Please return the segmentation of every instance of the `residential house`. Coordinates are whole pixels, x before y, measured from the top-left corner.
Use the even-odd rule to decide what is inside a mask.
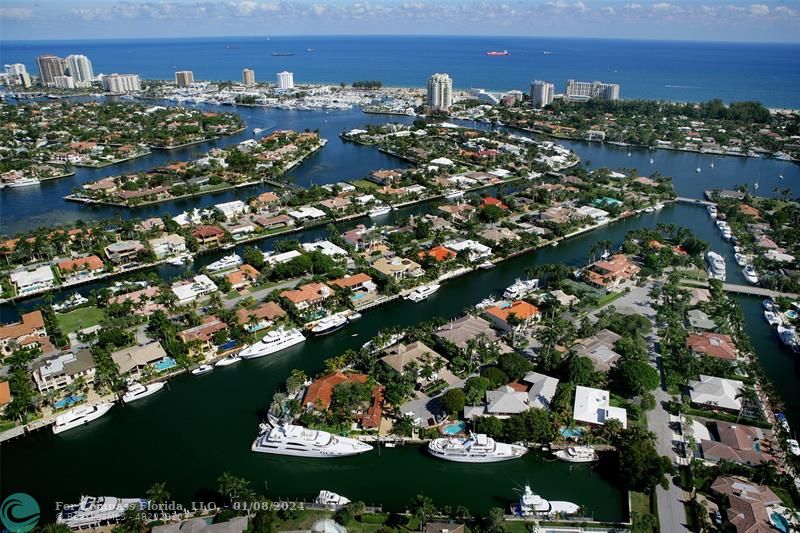
[[[218,226],[214,225],[201,225],[194,229],[192,234],[197,240],[200,245],[205,246],[214,246],[220,243],[224,239],[226,234],[224,230]]]
[[[52,270],[49,265],[42,265],[31,270],[24,270],[13,272],[9,276],[18,296],[25,295],[40,291],[46,290],[55,286],[55,278]]]
[[[144,368],[169,358],[159,342],[156,341],[145,345],[129,347],[112,353],[112,359],[117,366],[120,374],[124,376],[128,375],[135,379],[139,378]]]
[[[774,531],[767,507],[783,504],[781,500],[769,487],[752,483],[744,479],[726,476],[720,476],[711,485],[711,491],[723,498],[727,498],[729,506],[726,513],[729,522],[735,529],[737,533],[758,533]]]
[[[253,221],[264,229],[267,230],[274,230],[289,227],[294,225],[294,220],[289,215],[281,214],[283,215],[271,216],[259,216],[254,218]]]
[[[226,278],[230,283],[233,289],[239,290],[249,286],[253,283],[257,281],[260,276],[260,272],[252,266],[248,264],[243,264],[234,271],[227,274]]]
[[[690,328],[694,330],[713,330],[717,328],[716,323],[703,311],[699,309],[692,309],[687,312],[687,321]]]
[[[3,358],[13,353],[18,349],[30,349],[39,348],[44,354],[55,350],[49,340],[45,326],[44,319],[41,311],[37,310],[31,312],[22,314],[19,322],[10,324],[3,325],[0,330],[0,358]]]
[[[213,205],[214,207],[222,213],[229,222],[234,220],[238,217],[248,212],[250,208],[243,201],[239,200]]]
[[[730,412],[737,413],[741,410],[742,404],[740,394],[744,387],[743,382],[735,380],[700,374],[699,380],[693,380],[689,382],[690,396],[692,404],[697,406],[716,410],[718,409]]]
[[[162,525],[157,525],[152,528],[152,533],[243,533],[248,530],[248,516],[238,516],[224,522],[210,523],[206,518],[193,518],[180,522],[174,522]]]
[[[218,287],[206,274],[196,276],[191,280],[185,280],[174,283],[171,288],[178,300],[178,305],[184,305],[194,301],[201,297],[217,291]]]
[[[491,256],[492,252],[492,248],[470,239],[462,239],[460,240],[453,240],[444,243],[446,247],[460,254],[466,254],[469,261],[473,262],[481,260]]]
[[[187,249],[185,239],[183,236],[176,234],[168,234],[158,238],[150,239],[148,242],[157,259],[162,259],[169,256],[176,255],[186,252]]]
[[[436,336],[451,343],[461,350],[467,350],[471,341],[474,341],[485,346],[497,344],[500,342],[500,338],[496,331],[492,328],[491,323],[480,317],[470,315],[466,315],[444,325],[436,332]]]
[[[332,401],[335,388],[344,383],[367,383],[369,379],[368,375],[358,373],[348,374],[337,372],[317,379],[310,385],[306,389],[303,400],[303,405],[307,410],[324,411],[330,407]],[[359,423],[363,429],[371,430],[376,429],[380,426],[384,398],[382,386],[376,384],[373,388],[370,405],[365,408],[360,408],[353,414],[353,418]]]
[[[214,337],[217,332],[228,330],[228,326],[216,316],[212,315],[204,316],[201,324],[184,330],[178,333],[178,338],[186,344],[197,343],[197,347],[192,349],[192,353],[201,353],[206,355],[213,354],[216,348],[214,341]]]
[[[265,302],[252,309],[239,309],[236,313],[238,323],[251,332],[256,332],[271,326],[276,320],[285,316],[286,312],[275,302]]]
[[[293,290],[287,290],[280,293],[280,296],[288,300],[299,310],[303,310],[311,307],[315,307],[324,303],[333,293],[332,289],[323,283],[312,282],[300,286]]]
[[[437,262],[443,262],[456,257],[456,252],[444,246],[439,245],[429,249],[418,252],[418,256],[421,261],[426,257],[431,257]]]
[[[60,390],[81,379],[88,385],[93,384],[96,371],[96,364],[89,349],[84,348],[76,353],[66,353],[44,361],[33,371],[32,376],[39,392],[44,393]]]
[[[494,227],[492,228],[487,228],[480,233],[481,238],[496,244],[505,241],[516,241],[521,238],[513,231],[504,227]]]
[[[528,372],[520,382],[515,382],[487,392],[485,396],[485,403],[479,406],[466,406],[464,410],[464,418],[468,419],[480,416],[494,416],[501,419],[535,408],[548,410],[555,394],[559,380],[555,378],[534,372]]]
[[[379,185],[389,185],[398,181],[402,178],[404,171],[400,170],[375,170],[365,179]]]
[[[538,217],[540,221],[558,225],[565,224],[573,220],[577,216],[575,212],[571,207],[561,206],[553,206],[555,207],[550,207],[538,214]]]
[[[589,266],[586,272],[586,278],[591,283],[607,290],[612,290],[635,277],[642,268],[636,265],[624,254],[614,254],[609,259],[597,261]]]
[[[614,419],[620,421],[623,428],[627,428],[627,413],[624,408],[616,407],[610,405],[610,392],[589,387],[577,386],[575,392],[575,400],[573,412],[573,419],[577,422],[581,422],[593,425],[603,425],[609,420]]]
[[[539,308],[523,300],[518,300],[510,303],[502,303],[485,309],[485,314],[494,322],[495,326],[504,331],[510,332],[515,329],[518,331],[523,330],[528,327],[531,323],[541,320],[541,313]],[[515,325],[510,324],[510,316],[513,316],[521,322]]]
[[[8,381],[0,381],[0,413],[4,412],[7,405],[11,403],[12,399],[9,383]]]
[[[140,253],[145,249],[144,245],[140,242],[136,240],[126,240],[124,241],[117,241],[105,247],[104,251],[108,259],[117,264],[127,264],[135,261]]]
[[[687,347],[694,353],[698,355],[705,355],[729,361],[735,361],[737,358],[737,351],[732,339],[729,335],[707,332],[698,333],[690,333],[687,337],[685,342]]]
[[[57,266],[63,278],[68,279],[76,279],[84,277],[90,277],[102,273],[104,269],[104,264],[100,257],[93,255],[84,257],[64,260],[59,262]]]
[[[351,292],[352,294],[351,298],[358,300],[377,294],[377,287],[371,276],[364,273],[359,273],[328,282],[332,285]]]
[[[301,221],[314,220],[325,218],[327,216],[325,212],[317,208],[313,207],[302,207],[295,210],[289,212],[288,215],[297,221]]]
[[[417,341],[407,344],[400,343],[385,350],[386,355],[380,358],[382,362],[397,372],[402,374],[408,365],[413,363],[417,368],[418,381],[423,381],[421,371],[423,366],[427,364],[434,365],[439,365],[443,368],[447,365],[447,360],[442,356],[426,345],[421,341]],[[431,381],[438,379],[438,374],[434,372],[430,379]]]
[[[264,259],[265,263],[271,266],[278,264],[290,262],[292,260],[303,255],[300,251],[296,250],[288,250],[290,251],[274,254],[271,252],[264,252]]]
[[[425,533],[465,533],[466,529],[464,524],[457,523],[439,522],[428,522],[426,525]]]
[[[326,240],[322,240],[311,243],[303,243],[302,247],[306,252],[318,251],[325,255],[332,257],[344,256],[348,255],[347,251],[340,247]]]
[[[439,206],[437,209],[449,215],[452,220],[456,222],[465,222],[471,219],[477,209],[469,204],[449,204]]]
[[[420,265],[413,260],[396,257],[391,258],[381,257],[375,261],[372,265],[374,269],[388,277],[392,277],[396,279],[403,279],[409,277],[415,278],[424,275],[424,272]]]
[[[767,443],[767,436],[763,430],[755,427],[724,422],[713,421],[708,424],[714,428],[719,440],[702,439],[698,447],[704,460],[715,463],[724,460],[749,466],[753,466],[774,460],[772,456],[762,450]]]

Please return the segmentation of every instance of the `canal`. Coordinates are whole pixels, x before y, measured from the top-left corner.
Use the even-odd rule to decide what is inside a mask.
[[[206,491],[215,488],[215,478],[225,471],[248,478],[255,487],[268,487],[271,497],[310,498],[322,488],[398,510],[420,491],[435,496],[438,505],[465,505],[479,513],[514,500],[518,486],[527,483],[546,498],[571,500],[587,508],[596,519],[617,520],[626,518],[626,500],[604,462],[596,469],[571,467],[531,453],[519,462],[488,466],[462,465],[436,461],[416,447],[385,449],[354,458],[328,461],[312,461],[252,454],[248,448],[256,433],[260,414],[293,368],[301,368],[312,376],[321,370],[324,359],[361,345],[385,326],[409,326],[436,316],[452,318],[490,294],[500,292],[530,265],[560,262],[576,267],[585,263],[590,245],[604,239],[619,245],[627,231],[644,225],[653,227],[658,223],[684,224],[721,251],[723,243],[701,207],[674,203],[655,213],[641,215],[499,264],[495,269],[473,273],[445,283],[440,291],[420,305],[400,300],[364,314],[363,318],[331,336],[313,339],[276,355],[225,368],[203,377],[184,376],[171,381],[168,390],[131,406],[116,406],[108,416],[85,428],[54,436],[47,430],[4,444],[0,464],[3,475],[3,492],[28,492],[47,508],[55,501],[74,501],[82,494],[141,495],[154,481],[165,481],[178,502],[200,501]]]

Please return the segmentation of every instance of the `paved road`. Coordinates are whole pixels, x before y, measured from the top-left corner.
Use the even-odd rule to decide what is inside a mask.
[[[297,278],[279,283],[270,287],[249,292],[243,295],[228,299],[223,298],[223,307],[230,309],[234,307],[242,300],[246,298],[252,298],[256,301],[260,301],[265,297],[274,291],[287,289],[295,287],[300,282],[311,278],[311,276],[302,276],[304,277]]]

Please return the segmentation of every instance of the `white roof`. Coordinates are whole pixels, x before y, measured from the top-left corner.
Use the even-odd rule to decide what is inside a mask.
[[[574,210],[578,213],[583,216],[590,217],[595,219],[604,218],[609,216],[608,212],[594,207],[588,206],[582,206]]]
[[[288,262],[297,257],[301,256],[303,254],[297,250],[292,250],[278,254],[264,253],[264,258],[265,262],[271,265]]]
[[[452,166],[454,165],[453,161],[449,159],[444,157],[441,157],[430,161],[430,164],[437,165]]]
[[[54,275],[50,266],[48,265],[43,265],[31,271],[26,270],[24,271],[14,272],[9,276],[12,282],[19,287],[23,287],[40,283],[51,282],[54,280]]]
[[[625,409],[611,406],[609,404],[610,393],[608,391],[582,386],[577,386],[575,392],[575,401],[573,415],[574,420],[599,425],[604,425],[605,421],[609,419],[618,419],[622,424],[623,428],[627,428],[627,413]]]
[[[195,299],[198,295],[217,291],[217,286],[208,276],[202,274],[194,277],[192,281],[188,283],[184,282],[179,282],[173,285],[171,289],[178,298],[180,302],[187,302]]]
[[[511,172],[505,169],[500,168],[493,170],[488,172],[488,173],[501,178],[505,177],[511,174]]]
[[[729,379],[705,375],[699,375],[700,380],[690,381],[689,385],[691,389],[690,396],[693,403],[705,405],[715,405],[724,409],[739,410],[742,405],[740,400],[736,397],[744,386],[743,382]]]
[[[288,212],[289,216],[296,219],[311,218],[321,218],[325,217],[325,212],[317,208],[311,207],[302,207],[297,210]]]
[[[216,203],[214,207],[220,211],[229,219],[233,218],[234,216],[248,211],[248,207],[242,200],[231,201],[231,202],[217,204]]]
[[[325,240],[322,240],[311,243],[303,243],[302,245],[303,249],[310,252],[311,251],[317,250],[328,256],[347,255],[347,251],[329,241]]]
[[[490,254],[492,250],[491,248],[476,241],[467,239],[466,240],[454,241],[449,241],[444,244],[446,247],[458,252],[458,251],[471,250],[481,254]]]

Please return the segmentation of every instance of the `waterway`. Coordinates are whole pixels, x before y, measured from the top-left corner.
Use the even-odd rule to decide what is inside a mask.
[[[302,368],[311,375],[320,371],[323,359],[362,344],[383,327],[411,325],[436,316],[452,318],[491,293],[499,293],[530,265],[560,262],[576,267],[585,263],[589,246],[603,239],[619,245],[627,231],[644,225],[653,227],[658,223],[681,223],[694,228],[698,235],[722,250],[718,234],[701,207],[674,203],[655,213],[638,216],[502,263],[490,271],[479,271],[446,283],[434,296],[419,305],[400,300],[364,314],[363,318],[331,336],[309,339],[301,345],[264,359],[246,361],[202,377],[184,376],[171,381],[168,390],[132,406],[117,406],[109,415],[88,427],[55,436],[46,430],[3,445],[1,461],[4,492],[24,491],[34,496],[46,510],[53,502],[75,500],[81,494],[141,495],[154,481],[166,481],[174,497],[184,502],[202,499],[205,490],[214,488],[216,477],[225,470],[245,477],[260,488],[266,483],[272,497],[308,498],[324,488],[373,503],[378,499],[389,509],[399,509],[419,491],[434,495],[438,505],[466,505],[479,513],[515,499],[514,488],[529,481],[546,498],[566,499],[587,507],[597,519],[618,520],[626,516],[624,493],[614,485],[612,474],[603,465],[595,469],[574,468],[530,454],[523,461],[488,467],[465,466],[436,461],[417,448],[383,449],[360,457],[328,461],[306,461],[258,455],[248,451],[261,413],[292,368]]]
[[[74,176],[45,182],[35,187],[0,190],[0,235],[10,235],[39,226],[107,218],[160,216],[165,213],[176,214],[195,207],[205,207],[222,202],[249,198],[271,188],[267,185],[250,187],[131,209],[102,206],[92,206],[64,201],[64,197],[83,184],[103,177],[141,171],[172,161],[194,159],[214,146],[225,147],[253,137],[253,128],[264,128],[263,136],[273,129],[318,130],[330,142],[288,173],[300,185],[323,184],[362,178],[374,169],[407,167],[406,162],[382,153],[376,149],[345,142],[338,137],[341,132],[366,125],[390,121],[410,123],[413,117],[364,114],[360,110],[304,111],[205,105],[207,109],[217,111],[236,111],[247,121],[247,129],[239,134],[171,151],[154,151],[150,155],[117,165],[97,169],[77,168]],[[777,196],[780,190],[789,188],[791,197],[800,197],[800,165],[769,159],[756,159],[659,150],[631,149],[578,141],[558,141],[579,154],[583,163],[591,168],[636,169],[643,175],[658,173],[672,177],[678,195],[701,199],[704,189],[733,188],[737,185],[759,186],[757,193],[764,196]],[[478,123],[464,122],[475,127],[487,127]]]

